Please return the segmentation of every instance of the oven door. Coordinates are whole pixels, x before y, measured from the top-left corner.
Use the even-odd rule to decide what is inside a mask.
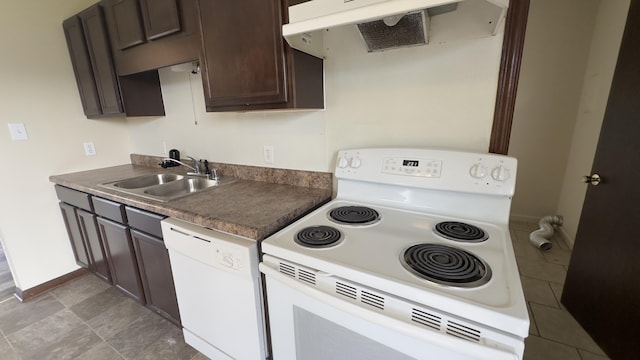
[[[398,360],[421,359],[474,360],[482,359],[491,360],[513,360],[522,358],[513,351],[508,351],[484,344],[480,344],[419,327],[379,313],[338,298],[316,288],[308,286],[289,276],[283,274],[266,263],[260,263],[260,270],[265,274],[267,290],[268,313],[271,333],[273,360]]]

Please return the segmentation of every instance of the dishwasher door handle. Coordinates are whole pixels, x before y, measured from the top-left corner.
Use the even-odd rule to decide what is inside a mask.
[[[208,243],[211,243],[211,240],[200,237],[183,231],[177,229],[173,227],[171,227],[170,230],[174,232],[178,233],[184,236],[192,237],[199,240],[204,241]]]

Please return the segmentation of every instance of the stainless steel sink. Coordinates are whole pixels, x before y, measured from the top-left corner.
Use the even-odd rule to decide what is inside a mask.
[[[196,177],[165,173],[144,175],[100,184],[100,186],[125,193],[165,202],[202,191],[208,188],[232,183],[236,181],[236,178],[226,177],[222,177],[217,180],[213,180],[202,177]]]
[[[163,186],[158,186],[152,187],[144,191],[144,193],[152,196],[169,197],[171,198],[193,193],[210,187],[219,185],[219,181],[210,180],[206,178],[196,177],[194,178],[190,178],[179,180]]]
[[[131,189],[144,188],[156,185],[164,184],[178,180],[183,179],[184,176],[176,174],[162,173],[157,174],[145,175],[132,178],[126,179],[112,183],[114,187],[126,189]]]

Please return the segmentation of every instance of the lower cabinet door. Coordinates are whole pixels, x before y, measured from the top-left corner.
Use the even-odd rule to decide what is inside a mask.
[[[105,251],[110,267],[113,284],[120,289],[141,303],[145,303],[144,294],[139,274],[137,261],[132,243],[129,227],[124,225],[101,218],[98,218],[100,233],[104,242]]]
[[[108,264],[102,240],[99,233],[96,215],[80,209],[76,209],[81,232],[85,240],[87,246],[87,250],[90,260],[90,264],[89,269],[99,277],[111,284],[111,278]]]
[[[80,267],[89,268],[90,261],[80,229],[75,207],[72,206],[61,201],[59,204],[63,218],[68,234],[76,262]]]
[[[164,316],[177,325],[180,325],[180,317],[170,262],[168,252],[162,239],[157,238],[132,229],[131,234],[133,241],[145,295],[148,307]]]

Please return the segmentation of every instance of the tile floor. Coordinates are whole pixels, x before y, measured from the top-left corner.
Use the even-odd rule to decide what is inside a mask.
[[[202,360],[207,359],[184,342],[180,329],[121,293],[93,275],[88,274],[35,299],[24,303],[19,302],[12,296],[0,302],[0,358],[4,360],[24,359],[43,360],[49,359],[106,360],[138,359],[161,360]]]
[[[86,275],[26,303],[19,303],[14,297],[0,298],[0,358],[4,360],[22,359],[27,360],[65,359],[92,360],[130,359],[177,360],[187,359],[202,360],[207,359],[184,342],[180,329],[143,307],[92,275]],[[536,224],[517,222],[512,224],[512,238],[531,319],[530,335],[526,340],[524,360],[599,360],[608,359],[605,355],[563,307],[559,301],[570,255],[569,248],[554,237],[552,250],[542,253],[527,242],[529,233],[537,228]]]
[[[9,267],[4,251],[4,250],[0,244],[0,299],[3,299],[9,296],[15,292],[15,286]]]
[[[529,243],[529,234],[538,228],[537,224],[521,222],[511,222],[511,234],[525,296],[529,310],[531,323],[529,336],[525,342],[525,349],[524,360],[603,360],[608,359],[599,347],[571,316],[560,302],[562,290],[571,252],[569,247],[555,233],[551,240],[553,245],[552,249],[546,252],[542,252]]]

